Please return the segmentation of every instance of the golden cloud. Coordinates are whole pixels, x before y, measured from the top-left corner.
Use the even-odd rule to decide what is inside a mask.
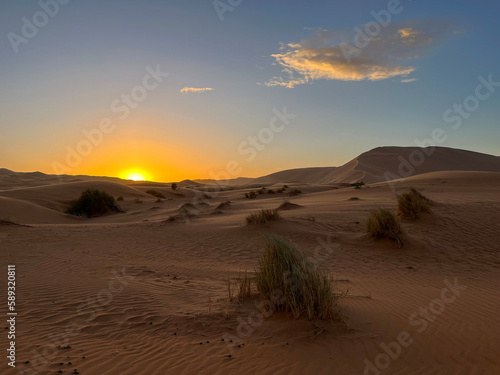
[[[401,77],[404,82],[410,82],[415,80],[406,76],[415,71],[415,66],[403,62],[417,59],[422,57],[426,48],[446,35],[450,25],[438,20],[414,20],[403,23],[393,23],[384,26],[373,22],[354,29],[354,35],[350,35],[344,31],[332,30],[320,30],[315,36],[297,43],[290,43],[281,47],[281,52],[271,55],[283,69],[284,77],[274,77],[267,82],[266,86],[281,86],[290,88],[320,79],[350,81],[368,80],[373,81],[382,80],[394,77]]]

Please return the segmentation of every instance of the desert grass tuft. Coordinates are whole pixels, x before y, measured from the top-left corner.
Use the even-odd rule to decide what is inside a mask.
[[[250,297],[251,293],[251,285],[252,283],[247,271],[245,271],[244,276],[239,278],[237,285],[238,285],[238,297],[242,299]]]
[[[296,319],[303,315],[310,319],[334,319],[340,315],[336,296],[332,287],[331,280],[326,272],[319,268],[310,259],[306,253],[294,244],[275,234],[267,234],[265,238],[265,249],[259,261],[259,265],[256,271],[256,286],[262,297],[273,311],[291,311]]]
[[[401,248],[404,244],[404,232],[396,216],[391,212],[383,208],[379,208],[371,212],[367,224],[367,231],[370,236],[377,239],[387,238],[395,242]]]
[[[415,188],[411,187],[409,192],[402,194],[398,196],[398,215],[405,219],[412,220],[418,219],[421,213],[430,213],[431,211],[430,207],[435,203],[433,201],[426,197],[417,190]]]
[[[294,189],[288,192],[288,196],[295,196],[303,193],[302,192],[302,191],[298,189]]]
[[[263,209],[257,213],[253,213],[246,217],[246,223],[249,224],[265,224],[271,221],[277,220],[281,219],[281,217],[278,210],[276,209],[272,210],[268,209]]]
[[[247,193],[245,193],[245,197],[249,199],[255,199],[257,197],[257,193],[255,191],[251,191]]]

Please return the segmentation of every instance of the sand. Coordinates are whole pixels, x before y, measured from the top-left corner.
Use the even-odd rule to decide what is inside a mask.
[[[7,370],[4,358],[1,374],[71,374],[75,368],[82,374],[363,374],[368,365],[373,369],[366,374],[500,374],[500,296],[497,289],[500,276],[500,194],[500,172],[450,170],[425,173],[395,182],[375,182],[358,190],[339,182],[325,184],[292,182],[289,188],[298,188],[304,193],[287,199],[300,207],[280,212],[284,219],[263,226],[245,226],[245,216],[261,208],[278,208],[287,194],[263,194],[254,199],[243,198],[249,187],[210,193],[211,198],[202,198],[203,204],[193,204],[198,191],[185,187],[176,192],[161,184],[102,181],[82,181],[29,187],[30,181],[0,192],[0,217],[23,225],[0,224],[0,252],[4,271],[7,264],[17,264],[17,366]],[[339,300],[345,320],[332,323],[294,318],[283,312],[261,319],[257,295],[240,303],[228,300],[227,279],[235,279],[246,270],[252,274],[263,249],[262,233],[277,233],[301,245],[327,269],[335,281],[336,291],[345,293]],[[364,233],[369,210],[382,206],[396,212],[396,195],[407,190],[411,185],[436,202],[432,213],[412,222],[402,221],[409,241],[403,249],[388,241],[374,241]],[[85,220],[65,215],[62,208],[85,187],[99,188],[124,197],[123,213]],[[167,197],[160,201],[145,192],[152,186]],[[181,206],[192,205],[189,217],[178,217]],[[0,304],[6,307],[6,294],[1,292]],[[232,201],[220,210],[217,206],[224,201]],[[403,337],[406,346],[394,343]],[[385,355],[384,345],[394,356]],[[175,215],[178,220],[165,221]]]

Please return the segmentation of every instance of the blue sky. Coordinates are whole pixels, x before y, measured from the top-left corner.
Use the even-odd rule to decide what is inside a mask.
[[[10,39],[13,33],[22,37],[23,16],[30,21],[41,8],[37,1],[5,2],[1,4],[0,81],[0,166],[15,170],[54,173],[54,163],[65,166],[68,173],[122,175],[125,170],[140,169],[156,180],[211,177],[211,173],[226,169],[228,161],[236,160],[241,166],[238,175],[256,176],[294,167],[341,165],[368,149],[385,145],[411,146],[418,139],[428,138],[435,127],[447,129],[448,139],[442,146],[462,148],[498,155],[500,89],[484,99],[456,131],[443,121],[443,112],[474,94],[480,75],[500,82],[500,27],[498,23],[500,5],[493,1],[400,1],[400,13],[391,15],[391,21],[347,64],[338,55],[340,41],[354,46],[355,29],[375,20],[370,12],[388,10],[388,1],[243,1],[219,17],[211,1],[72,1],[60,6],[58,12],[15,52]],[[111,102],[141,83],[149,68],[158,66],[169,75],[122,121],[110,109]],[[239,145],[268,126],[274,115],[273,109],[284,108],[297,116],[250,161],[237,150]],[[112,117],[116,128],[72,167],[65,162],[69,148],[75,149],[82,140],[82,130],[96,128],[103,117]],[[209,91],[180,93],[185,88],[213,88]],[[278,81],[290,87],[272,85]]]

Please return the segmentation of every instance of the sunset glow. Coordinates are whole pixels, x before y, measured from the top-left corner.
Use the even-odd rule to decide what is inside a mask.
[[[127,171],[123,173],[121,178],[128,179],[126,180],[141,181],[145,181],[149,179],[145,173],[137,171]]]

